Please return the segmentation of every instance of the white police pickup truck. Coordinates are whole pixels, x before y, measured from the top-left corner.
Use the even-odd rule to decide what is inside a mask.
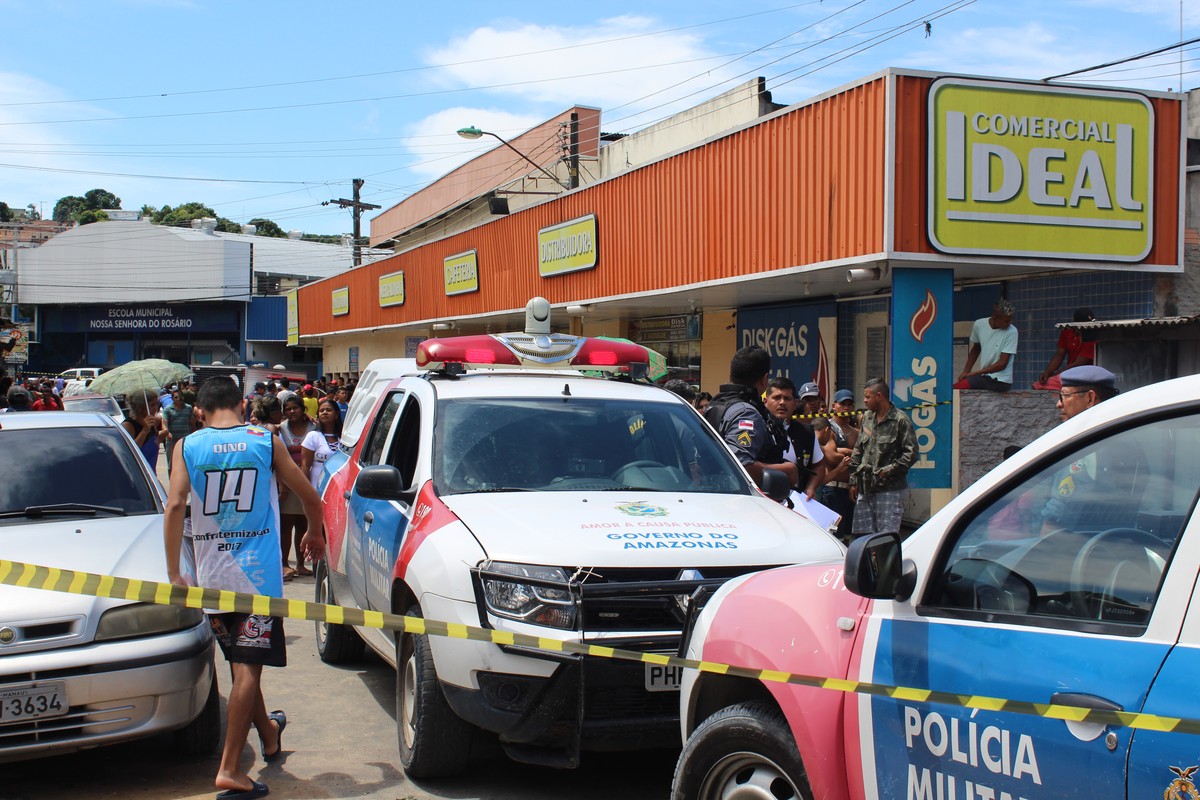
[[[833,537],[761,492],[702,418],[676,395],[631,377],[648,362],[646,349],[632,343],[550,334],[548,302],[537,297],[527,309],[527,332],[426,340],[415,360],[372,361],[353,396],[340,451],[327,462],[321,488],[326,506],[327,560],[317,565],[317,601],[572,641],[664,653],[677,653],[693,592],[766,567],[840,556],[844,549]],[[411,777],[449,775],[464,769],[475,729],[493,731],[516,761],[574,767],[584,750],[627,750],[670,745],[678,725],[679,671],[661,666],[547,652],[474,640],[404,635],[318,623],[318,649],[325,662],[354,659],[366,643],[397,668],[397,724],[402,766]]]
[[[854,540],[844,560],[775,569],[728,581],[696,618],[686,652],[693,659],[833,679],[834,689],[687,670],[681,696],[685,745],[675,775],[674,800],[715,800],[732,797],[895,798],[899,800],[974,800],[1012,798],[1198,798],[1200,696],[1195,688],[1200,659],[1200,533],[1196,507],[1200,489],[1200,375],[1138,389],[1090,408],[1034,441],[964,491],[903,542],[889,533]],[[902,688],[865,692],[863,683]]]

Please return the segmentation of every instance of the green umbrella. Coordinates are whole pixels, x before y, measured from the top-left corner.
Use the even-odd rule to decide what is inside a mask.
[[[594,338],[602,340],[617,342],[628,344],[634,344],[643,347],[647,352],[649,361],[648,365],[647,378],[651,381],[656,381],[668,374],[668,368],[665,356],[655,350],[635,342],[626,338],[600,336]]]
[[[88,392],[113,396],[139,393],[156,395],[165,387],[190,375],[192,371],[190,367],[162,359],[145,359],[125,363],[95,378],[88,387]]]

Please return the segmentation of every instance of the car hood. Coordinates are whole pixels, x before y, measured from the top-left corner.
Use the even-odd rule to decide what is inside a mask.
[[[0,526],[0,551],[6,559],[43,566],[155,581],[166,581],[166,564],[163,543],[163,518],[160,513],[133,516],[74,519]],[[110,600],[68,593],[3,585],[0,589],[0,622],[22,622],[82,615],[91,618],[96,608],[105,609],[117,603]]]
[[[707,566],[776,565],[842,557],[843,549],[835,539],[807,519],[760,495],[726,495],[693,493],[573,492],[541,492],[537,493],[494,493],[447,496],[441,499],[471,531],[491,560],[571,566]]]

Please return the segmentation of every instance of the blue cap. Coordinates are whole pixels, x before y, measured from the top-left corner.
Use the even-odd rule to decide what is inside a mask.
[[[1062,387],[1101,387],[1116,391],[1116,376],[1111,372],[1099,366],[1089,365],[1076,367],[1063,371],[1060,376]]]
[[[856,398],[854,394],[851,390],[843,389],[837,391],[834,396],[833,403],[840,403],[848,401],[852,401]]]
[[[799,399],[803,399],[809,397],[819,397],[820,391],[818,384],[814,382],[809,382],[801,385],[799,392]]]

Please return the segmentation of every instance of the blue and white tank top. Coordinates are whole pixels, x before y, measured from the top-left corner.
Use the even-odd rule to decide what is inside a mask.
[[[271,433],[263,428],[245,425],[231,428],[206,428],[189,435],[181,444],[191,487],[191,525],[199,586],[282,597],[282,570],[277,486],[272,464],[273,446]]]

